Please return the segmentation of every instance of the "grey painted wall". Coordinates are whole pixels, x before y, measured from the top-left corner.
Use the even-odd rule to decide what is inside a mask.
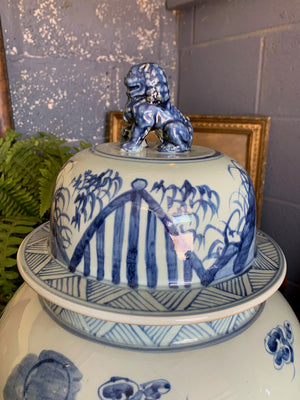
[[[104,140],[104,126],[105,116],[108,111],[123,109],[126,101],[126,90],[122,80],[132,64],[145,61],[156,61],[166,70],[173,97],[175,97],[177,52],[175,40],[176,28],[176,18],[174,12],[166,10],[164,0],[87,0],[1,0],[0,7],[14,117],[15,128],[23,133],[34,134],[38,131],[50,132],[69,140],[88,138],[98,143]]]
[[[300,2],[296,0],[212,0],[208,1],[198,1],[197,5],[183,8],[179,24],[179,106],[185,113],[206,114],[260,115],[271,116],[271,123],[262,219],[262,229],[273,237],[281,246],[285,252],[288,263],[288,278],[289,282],[287,296],[294,308],[300,310],[300,181],[299,177],[300,165],[300,84],[299,74],[300,58]]]

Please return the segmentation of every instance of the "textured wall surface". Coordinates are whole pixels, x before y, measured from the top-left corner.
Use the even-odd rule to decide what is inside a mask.
[[[262,229],[269,234],[281,245],[287,257],[289,282],[287,296],[295,308],[300,308],[300,188],[299,180],[300,162],[300,83],[299,76],[300,54],[300,2],[296,0],[214,0],[210,1],[199,1],[196,5],[185,8],[179,21],[179,106],[185,113],[208,114],[258,115],[271,116],[271,123],[262,219]]]
[[[105,116],[108,111],[123,109],[126,101],[126,90],[122,80],[132,64],[147,61],[157,62],[166,70],[173,98],[175,94],[177,50],[175,41],[176,19],[174,12],[165,10],[165,0],[101,0],[1,0],[0,7],[14,117],[15,128],[23,133],[34,134],[38,131],[52,132],[61,137],[71,140],[86,138],[98,143],[104,140],[104,126]]]

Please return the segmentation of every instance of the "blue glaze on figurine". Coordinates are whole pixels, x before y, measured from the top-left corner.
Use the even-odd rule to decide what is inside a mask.
[[[278,325],[269,332],[265,338],[265,348],[267,352],[273,355],[273,362],[275,369],[280,370],[286,364],[294,364],[294,352],[293,348],[294,338],[290,322],[286,321],[282,325]],[[294,371],[292,381],[295,376],[295,366]]]
[[[75,400],[78,392],[81,388],[81,383],[82,375],[76,366],[67,358],[63,354],[50,350],[43,350],[38,357],[33,354],[29,354],[14,368],[7,381],[3,392],[4,400],[22,400],[26,399],[35,400]]]
[[[176,153],[188,151],[192,145],[193,129],[188,117],[183,116],[179,110],[171,104],[166,76],[164,72],[157,64],[149,63],[143,63],[132,67],[125,79],[125,84],[127,87],[127,93],[128,99],[123,116],[124,120],[131,124],[123,129],[121,148],[127,152],[137,152],[142,148],[143,142],[150,131],[155,131],[161,142],[157,149],[161,152]]]

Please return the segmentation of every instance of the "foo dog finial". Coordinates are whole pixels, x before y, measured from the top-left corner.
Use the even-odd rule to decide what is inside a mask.
[[[164,72],[157,64],[149,63],[141,63],[133,66],[125,78],[125,84],[127,88],[127,94],[128,98],[123,115],[124,120],[130,124],[123,129],[121,147],[125,152],[138,152],[143,146],[144,140],[150,131],[154,131],[161,141],[157,149],[160,152],[176,153],[188,151],[192,144],[193,129],[191,124],[189,118],[183,116],[179,110],[171,104],[168,85],[166,76]]]

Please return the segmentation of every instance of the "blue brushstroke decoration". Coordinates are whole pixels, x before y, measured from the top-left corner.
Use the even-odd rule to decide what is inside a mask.
[[[125,256],[127,284],[131,287],[137,287],[139,283],[138,269],[140,238],[141,208],[147,212],[145,254],[144,252],[147,283],[148,288],[155,288],[158,284],[159,274],[156,257],[157,246],[156,239],[159,224],[163,224],[164,242],[158,245],[164,247],[165,258],[169,287],[176,287],[180,284],[189,287],[196,278],[203,286],[207,286],[216,279],[222,278],[222,270],[227,268],[237,275],[252,262],[255,241],[256,212],[254,191],[250,178],[244,169],[236,162],[232,160],[228,167],[228,172],[232,177],[240,182],[240,186],[231,196],[230,201],[231,213],[227,221],[219,221],[215,226],[212,219],[218,216],[221,201],[219,193],[206,185],[193,185],[186,179],[181,186],[174,184],[167,184],[162,180],[155,182],[149,191],[147,179],[137,178],[132,181],[130,190],[121,193],[123,181],[118,171],[109,169],[98,175],[89,170],[72,179],[73,194],[65,187],[58,188],[54,196],[55,212],[52,224],[56,240],[57,256],[69,266],[70,271],[74,272],[83,261],[83,272],[85,276],[91,276],[91,241],[96,234],[96,249],[97,269],[96,278],[101,281],[105,276],[105,265],[111,269],[111,281],[118,285],[121,279],[122,255]],[[174,243],[181,239],[187,234],[193,245],[183,253],[183,282],[179,282],[178,257]],[[105,223],[107,218],[113,214],[113,233],[112,254],[105,254]],[[69,230],[70,220],[75,229],[81,230],[82,223],[88,224],[69,259],[67,252],[72,240]],[[73,199],[75,207],[74,215],[67,218],[63,208]],[[129,225],[128,230],[125,234],[125,207],[130,204]],[[217,237],[205,250],[206,258],[199,258],[202,249],[208,246],[205,237]]]
[[[153,400],[160,399],[164,394],[168,393],[171,389],[171,385],[167,380],[163,379],[159,379],[153,380],[140,384],[137,383],[131,379],[117,376],[109,378],[111,379],[104,383],[98,388],[98,396],[100,400],[145,400]]]
[[[158,270],[156,259],[156,241],[157,221],[154,213],[148,210],[147,217],[147,222],[146,237],[145,246],[146,252],[145,259],[147,275],[147,281],[149,287],[153,288],[157,286]]]
[[[237,255],[234,263],[233,270],[235,274],[240,273],[245,265],[248,257],[249,248],[251,247],[252,239],[255,232],[256,222],[256,218],[255,195],[253,186],[250,178],[246,171],[239,165],[236,161],[232,160],[232,164],[228,168],[230,173],[232,174],[233,170],[238,170],[240,177],[241,181],[242,179],[241,187],[243,190],[238,191],[242,196],[244,204],[240,203],[240,207],[247,206],[247,211],[246,215],[244,219],[240,220],[239,225],[240,227],[243,222],[245,224],[243,229],[241,231],[239,230],[241,240],[237,243],[237,247],[236,251]],[[226,230],[226,238],[228,238],[231,233],[228,228],[230,224],[230,219],[234,217],[234,212],[230,218],[227,225]]]
[[[103,223],[96,233],[96,238],[97,258],[97,279],[101,281],[104,277],[104,264],[105,244],[105,223]]]
[[[35,400],[75,400],[77,394],[81,388],[81,380],[83,376],[77,367],[66,357],[62,354],[52,350],[43,350],[38,356],[31,354],[26,355],[18,365],[14,368],[7,381],[3,392],[4,400],[22,400],[26,399]]]
[[[273,356],[273,362],[275,369],[279,370],[283,368],[284,365],[292,364],[294,368],[292,381],[294,379],[295,375],[294,356],[294,352],[293,348],[294,338],[291,325],[289,321],[284,321],[283,325],[278,325],[270,331],[268,333],[265,338],[264,342],[266,351]]]
[[[112,267],[112,281],[115,285],[120,283],[120,274],[122,254],[122,247],[124,239],[124,226],[125,212],[124,207],[120,207],[116,210],[114,222],[114,239],[113,244]],[[104,255],[104,250],[103,253]]]
[[[140,213],[142,197],[142,191],[147,187],[147,181],[143,179],[136,179],[131,184],[132,188],[131,197],[131,207],[129,227],[128,240],[128,246],[126,263],[127,265],[127,279],[129,287],[138,287],[137,264],[139,242],[139,229]]]

